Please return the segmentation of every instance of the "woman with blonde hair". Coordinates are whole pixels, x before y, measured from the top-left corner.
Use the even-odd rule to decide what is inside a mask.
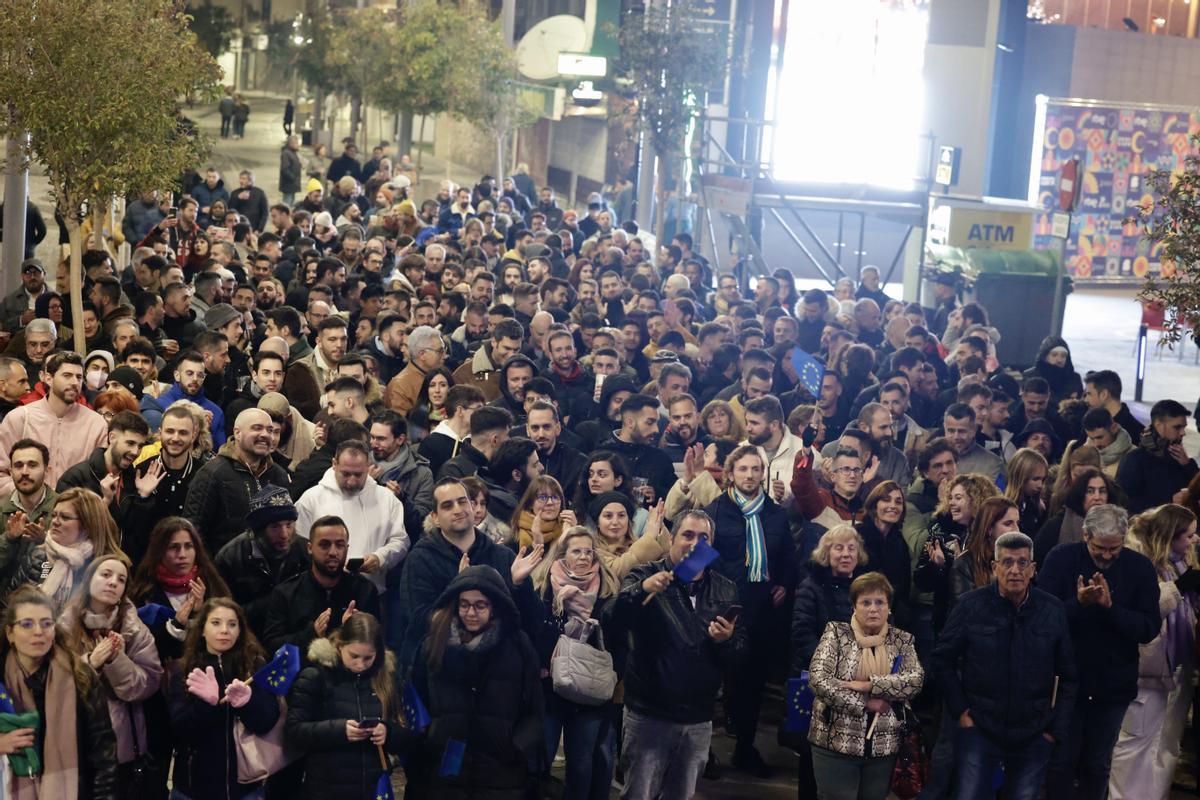
[[[1197,518],[1190,510],[1176,504],[1167,504],[1142,513],[1131,520],[1129,546],[1145,555],[1154,565],[1159,577],[1159,610],[1163,621],[1159,636],[1140,648],[1138,694],[1127,710],[1113,754],[1108,795],[1115,800],[1166,800],[1178,762],[1181,737],[1191,704],[1196,667],[1195,640],[1196,609],[1200,597],[1192,590],[1198,582],[1180,578],[1186,573],[1197,576]]]
[[[533,547],[536,541],[549,547],[561,534],[563,530],[578,524],[574,511],[567,509],[565,495],[559,482],[551,476],[543,475],[532,480],[515,508],[510,525],[520,547]]]
[[[799,565],[799,572],[808,574],[796,589],[791,628],[792,656],[791,675],[798,676],[806,669],[825,626],[832,621],[848,621],[852,612],[849,596],[850,583],[854,576],[862,572],[869,559],[863,539],[851,523],[844,523],[831,528],[823,534],[811,555],[809,565]]]
[[[713,400],[705,405],[700,415],[700,426],[707,432],[710,437],[718,439],[730,439],[739,443],[745,439],[744,425],[729,403],[723,400]]]
[[[543,608],[542,624],[536,630],[533,641],[543,672],[548,674],[559,636],[570,628],[593,621],[598,624],[617,596],[621,585],[601,556],[597,535],[584,526],[573,526],[557,540],[549,558],[544,559],[532,575],[534,588]],[[557,694],[548,680],[541,682],[545,699],[544,723],[547,765],[552,764],[562,739],[566,761],[566,788],[564,796],[584,800],[607,800],[614,766],[616,730],[620,706],[611,699],[599,705],[586,705],[569,700]],[[603,637],[605,646],[613,656],[614,669],[621,673],[627,655],[622,636],[615,631]]]
[[[28,537],[13,540],[7,536],[0,536],[0,569],[10,575],[8,589],[25,584],[32,584],[49,596],[56,611],[61,610],[79,586],[83,574],[93,559],[120,552],[119,541],[120,534],[105,502],[91,490],[76,487],[59,494],[49,515],[50,526],[44,539],[38,542]]]
[[[1015,504],[1020,512],[1020,531],[1037,531],[1045,520],[1047,509],[1045,486],[1050,469],[1044,456],[1039,452],[1030,448],[1021,448],[1009,460],[1006,467],[1006,483],[1003,496]]]

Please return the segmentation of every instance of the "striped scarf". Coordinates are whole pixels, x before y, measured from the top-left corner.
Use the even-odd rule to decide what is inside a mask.
[[[769,578],[765,545],[765,538],[760,516],[767,494],[761,490],[754,498],[747,498],[732,485],[728,490],[728,496],[737,505],[745,520],[746,536],[746,553],[747,581],[754,583],[766,582]]]

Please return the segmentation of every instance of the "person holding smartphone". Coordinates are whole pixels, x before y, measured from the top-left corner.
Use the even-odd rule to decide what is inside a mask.
[[[311,665],[302,670],[290,692],[285,733],[287,739],[305,753],[304,798],[373,798],[380,767],[378,748],[395,755],[406,751],[413,736],[401,722],[401,700],[394,656],[384,648],[382,625],[374,615],[357,612],[330,636],[314,639],[307,650]]]

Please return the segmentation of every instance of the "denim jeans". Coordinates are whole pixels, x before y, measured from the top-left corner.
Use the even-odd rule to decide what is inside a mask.
[[[1107,794],[1112,755],[1129,703],[1113,703],[1097,697],[1080,694],[1077,698],[1071,717],[1070,733],[1067,740],[1056,745],[1047,777],[1047,800],[1103,800]],[[1073,786],[1077,777],[1078,789]]]
[[[640,715],[626,707],[624,713],[624,724],[621,761],[625,777],[625,785],[621,795],[622,800],[654,800],[660,796],[666,800],[687,800],[694,795],[697,781],[707,761],[712,732],[712,722],[693,724],[677,723]]]
[[[956,800],[992,800],[996,797],[995,778],[999,766],[1004,767],[1004,797],[1008,800],[1036,800],[1049,759],[1054,745],[1041,735],[1036,736],[1028,743],[1018,748],[1006,747],[994,741],[976,727],[959,728],[956,733],[957,767],[956,789],[954,796]]]
[[[610,703],[596,707],[572,703],[558,696],[547,686],[545,692],[546,703],[543,721],[547,754],[546,765],[548,771],[556,755],[561,734],[566,763],[565,797],[581,800],[608,800],[613,775],[615,743],[615,727],[612,719],[618,708]]]

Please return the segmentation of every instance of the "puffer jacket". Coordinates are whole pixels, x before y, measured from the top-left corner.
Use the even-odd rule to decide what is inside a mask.
[[[376,718],[385,720],[389,735],[384,746],[386,751],[395,754],[403,752],[411,741],[410,732],[398,721],[397,708],[385,715],[381,699],[372,690],[371,675],[355,674],[343,667],[335,647],[329,639],[322,638],[313,641],[308,650],[309,665],[299,674],[290,692],[285,733],[286,739],[306,754],[305,767],[304,797],[314,800],[365,800],[373,797],[381,766],[376,747],[369,740],[350,742],[346,735],[346,722]],[[388,651],[384,656],[391,671],[395,671],[395,656]]]
[[[148,741],[145,718],[142,703],[156,694],[161,687],[163,670],[152,634],[139,618],[132,603],[125,599],[116,615],[125,648],[100,669],[99,673],[113,731],[116,739],[118,763],[124,764],[133,760],[138,753],[148,753]],[[63,630],[70,632],[72,620],[67,620]],[[96,630],[93,635],[108,632]],[[78,654],[86,657],[87,651]]]
[[[767,496],[759,513],[764,542],[766,581],[751,583],[748,578],[747,553],[747,525],[741,511],[727,491],[721,493],[705,511],[714,520],[716,533],[712,545],[720,554],[711,567],[735,583],[746,606],[747,624],[754,626],[766,621],[764,617],[770,607],[770,588],[779,585],[790,590],[796,586],[795,555],[796,544],[791,534],[787,514],[784,509]]]
[[[709,624],[739,600],[736,583],[710,569],[701,578],[694,606],[686,585],[676,579],[648,605],[643,605],[648,595],[642,586],[645,579],[662,571],[670,571],[673,565],[669,558],[633,567],[622,582],[622,589],[606,614],[606,630],[626,630],[632,633],[633,643],[626,667],[625,705],[639,714],[680,724],[699,724],[712,719],[714,701],[725,672],[736,669],[744,657],[749,642],[746,627],[737,623],[732,637],[724,643],[716,644],[707,633]]]
[[[289,489],[291,481],[288,472],[269,458],[263,471],[256,475],[236,455],[236,444],[231,441],[221,448],[218,454],[196,472],[188,489],[183,515],[196,524],[210,553],[218,553],[223,546],[246,528],[246,517],[250,510],[250,499],[269,484]]]
[[[253,790],[254,785],[238,783],[237,755],[233,730],[235,718],[240,720],[248,733],[259,735],[267,734],[277,723],[281,712],[279,699],[270,693],[258,682],[251,683],[251,699],[240,708],[234,709],[228,704],[210,705],[187,691],[184,672],[179,668],[174,671],[168,694],[172,732],[176,747],[174,763],[173,787],[191,798],[241,798]],[[218,657],[206,653],[197,668],[214,668],[219,688],[218,696],[223,696],[228,682],[233,676],[225,676]]]
[[[924,672],[917,658],[912,634],[891,626],[883,637],[890,664],[900,656],[900,668],[892,674],[870,677],[870,697],[888,700],[893,707],[879,716],[871,740],[866,740],[866,733],[875,715],[865,711],[866,694],[842,688],[841,681],[855,680],[861,652],[849,622],[833,622],[828,625],[814,653],[810,669],[810,685],[815,697],[808,741],[815,746],[852,756],[882,757],[897,753],[903,733],[902,719],[895,713],[895,704],[913,699],[919,692],[924,682]]]
[[[1032,587],[1025,602],[1018,609],[1000,594],[996,582],[963,595],[953,609],[934,649],[932,668],[951,719],[957,719],[968,709],[974,722],[985,736],[1004,747],[1021,748],[1035,737],[1048,732],[1058,741],[1066,741],[1078,684],[1076,664],[1066,612],[1056,596]]]
[[[262,549],[263,544],[252,530],[240,534],[224,546],[213,559],[215,566],[228,585],[233,598],[244,609],[250,627],[261,638],[264,630],[269,596],[275,587],[292,577],[308,571],[311,563],[305,540],[297,536],[293,537],[279,565],[277,574],[273,574],[267,558]]]
[[[853,612],[853,608],[849,598],[849,587],[852,579],[865,570],[860,568],[850,577],[834,576],[829,567],[812,564],[808,576],[796,590],[791,627],[792,662],[790,675],[798,677],[803,671],[808,669],[819,640],[830,622],[849,622]]]
[[[505,580],[492,566],[471,566],[456,575],[439,598],[436,608],[456,608],[460,593],[477,589],[493,602],[493,634],[483,633],[474,647],[448,642],[439,668],[431,669],[423,647],[412,672],[413,686],[425,702],[432,721],[422,745],[424,762],[434,767],[434,774],[427,776],[431,797],[446,800],[485,798],[524,798],[530,765],[544,748],[542,729],[544,699],[540,685],[538,657],[527,635],[520,629],[520,617]],[[466,744],[460,772],[449,778],[435,774],[450,739]]]

